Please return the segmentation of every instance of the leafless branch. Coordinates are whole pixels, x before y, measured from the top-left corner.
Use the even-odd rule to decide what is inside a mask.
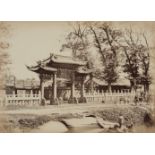
[[[93,34],[95,39],[95,43],[97,44],[96,47],[98,48],[99,52],[100,53],[102,57],[104,62],[105,62],[105,58],[104,53],[105,49],[103,52],[101,44],[98,37],[96,32],[94,28],[91,26],[89,27]]]

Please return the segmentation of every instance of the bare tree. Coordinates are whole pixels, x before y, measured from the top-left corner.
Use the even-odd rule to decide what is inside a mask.
[[[126,29],[123,39],[125,44],[121,47],[123,47],[123,51],[126,58],[125,64],[123,65],[124,69],[125,70],[123,71],[128,73],[131,85],[131,88],[134,88],[135,91],[137,87],[137,84],[143,84],[144,86],[144,91],[148,90],[149,83],[150,79],[149,72],[150,57],[149,54],[149,48],[147,40],[144,34],[143,35],[133,32],[134,31],[130,28],[131,29]],[[144,41],[143,43],[142,41],[142,37]],[[145,45],[144,43],[145,41]]]
[[[144,91],[148,91],[150,82],[149,68],[150,64],[149,45],[145,34],[141,35],[137,33],[133,32],[132,28],[124,30],[125,32],[118,29],[111,27],[113,26],[106,22],[91,22],[83,23],[77,22],[72,28],[72,32],[70,32],[66,38],[66,43],[62,45],[62,52],[66,48],[71,49],[73,56],[79,58],[83,60],[89,60],[88,55],[89,48],[95,47],[100,55],[100,60],[102,63],[102,70],[100,73],[100,77],[106,81],[108,85],[108,91],[111,92],[111,84],[117,81],[118,77],[119,77],[119,73],[117,69],[120,65],[120,64],[123,59],[123,66],[124,72],[128,74],[128,78],[131,84],[131,89],[137,90],[138,84],[144,84]],[[89,63],[93,66],[93,60]],[[123,55],[119,53],[123,51]]]
[[[119,40],[121,36],[121,31],[114,29],[108,24],[106,23],[101,24],[96,26],[93,25],[89,26],[90,30],[92,33],[94,40],[94,44],[101,56],[101,59],[103,63],[104,68],[102,74],[103,72],[103,78],[108,84],[108,91],[111,92],[111,84],[117,80],[118,78],[118,73],[116,70],[118,64],[117,55],[119,47],[119,44],[117,43]]]
[[[87,59],[87,49],[89,45],[87,35],[88,35],[87,31],[87,27],[83,24],[79,22],[77,22],[73,25],[71,25],[72,27],[72,31],[67,35],[66,39],[66,43],[62,45],[62,47],[61,51],[64,51],[66,48],[71,50],[72,52],[73,57],[77,57],[84,60]]]
[[[142,72],[141,77],[141,83],[143,84],[144,88],[144,92],[148,92],[149,90],[149,86],[151,82],[151,77],[149,73],[150,63],[150,56],[149,52],[150,50],[148,42],[146,37],[144,33],[142,34],[145,44],[143,45],[142,43],[139,47],[139,54],[141,65]]]
[[[131,86],[131,90],[132,89],[136,90],[137,86],[137,82],[139,77],[139,66],[138,61],[139,61],[138,57],[138,53],[137,46],[136,46],[139,39],[137,37],[136,41],[134,40],[133,33],[132,29],[130,28],[131,29],[126,29],[126,30],[124,34],[124,38],[125,46],[123,46],[123,50],[125,54],[126,60],[124,66],[123,64],[124,70],[124,72],[128,73]]]
[[[9,34],[9,25],[5,24],[7,23],[1,22],[0,23],[0,77],[1,87],[3,87],[2,85],[4,81],[4,76],[6,68],[6,66],[9,62],[9,59],[7,58],[9,58],[7,49],[9,48],[9,44],[6,40],[6,38]]]

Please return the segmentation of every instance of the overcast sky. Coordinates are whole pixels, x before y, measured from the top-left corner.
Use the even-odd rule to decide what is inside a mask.
[[[37,74],[30,71],[24,66],[27,65],[31,65],[35,64],[36,61],[49,57],[50,53],[59,53],[61,46],[64,42],[65,41],[65,37],[71,29],[71,27],[68,22],[10,22],[11,30],[11,37],[10,35],[9,41],[11,45],[9,50],[10,56],[12,63],[10,66],[10,70],[12,74],[14,74],[17,78],[21,79],[30,78],[38,78]],[[147,23],[143,24],[142,22],[136,23],[134,22],[130,23],[125,22],[121,23],[116,23],[115,22],[116,26],[123,28],[128,27],[132,27],[137,30],[144,31],[147,33],[148,38],[152,41],[153,34],[155,34],[154,31],[154,23]],[[71,53],[67,52],[66,52],[62,54],[68,55]]]
[[[11,45],[9,50],[10,58],[12,63],[10,67],[11,73],[15,75],[18,78],[27,78],[38,77],[36,74],[28,70],[25,66],[26,65],[31,65],[35,64],[36,61],[44,59],[48,57],[49,57],[50,53],[58,53],[60,50],[62,44],[65,40],[65,37],[69,31],[70,28],[69,23],[65,22],[14,22],[10,22],[11,28],[11,36],[9,41]],[[68,54],[70,53],[66,53],[64,54]]]

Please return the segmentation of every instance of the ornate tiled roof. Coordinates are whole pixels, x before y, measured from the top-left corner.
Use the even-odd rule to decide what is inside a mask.
[[[71,57],[67,56],[52,54],[50,54],[50,57],[40,62],[46,63],[45,64],[50,62],[66,64],[81,65],[86,65],[87,63],[87,61],[83,61],[76,58]]]
[[[93,72],[93,69],[89,69],[85,66],[81,66],[77,68],[76,72],[82,74],[89,74]]]
[[[54,54],[51,54],[50,57],[41,61],[39,61],[38,60],[37,65],[33,66],[26,66],[28,69],[34,72],[39,73],[43,73],[47,74],[45,73],[49,74],[58,70],[57,69],[56,67],[52,67],[51,63],[52,64],[61,64],[63,68],[64,63],[65,64],[67,64],[73,66],[71,65],[76,65],[77,67],[81,66],[85,66],[87,63],[86,61],[82,61],[76,58],[71,57],[67,56],[58,55]]]
[[[35,66],[26,66],[28,69],[34,72],[39,73],[49,73],[49,74],[53,72],[57,71],[57,69],[52,67],[49,67],[41,65],[37,65]]]

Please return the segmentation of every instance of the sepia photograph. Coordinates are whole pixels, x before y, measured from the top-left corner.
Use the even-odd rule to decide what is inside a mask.
[[[0,24],[0,132],[3,133],[155,133],[155,22],[139,21],[44,21],[1,21]]]

